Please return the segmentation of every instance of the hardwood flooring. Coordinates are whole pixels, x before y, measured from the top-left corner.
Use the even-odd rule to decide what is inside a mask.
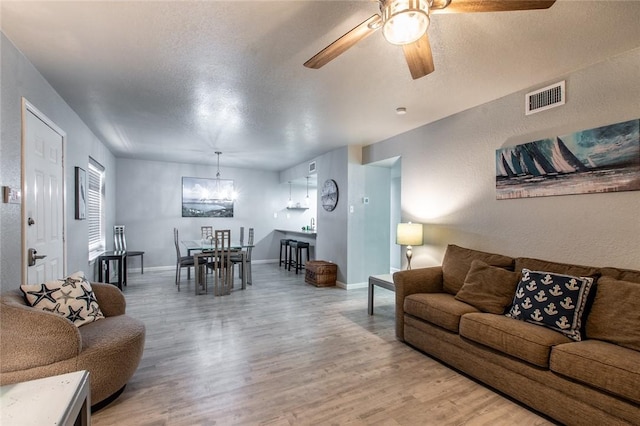
[[[175,288],[173,271],[148,271],[143,275],[131,273],[125,292],[128,314],[144,321],[147,328],[145,351],[139,368],[119,398],[92,416],[93,425],[344,425],[549,425],[547,420],[394,339],[394,294],[376,287],[375,316],[367,316],[367,289],[316,288],[304,282],[304,276],[284,271],[275,264],[253,265],[253,285],[227,296],[195,295],[193,280],[187,281],[184,273],[180,292]]]

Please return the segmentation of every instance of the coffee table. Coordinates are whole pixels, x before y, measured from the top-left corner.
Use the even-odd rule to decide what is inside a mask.
[[[395,286],[393,282],[393,278],[391,274],[385,274],[381,275],[375,275],[369,276],[368,285],[368,314],[373,316],[374,304],[374,286],[378,286],[395,292]]]
[[[0,387],[0,425],[36,425],[40,426],[55,425],[73,426],[77,425],[86,426],[91,425],[89,372],[83,370],[76,372],[19,383],[7,385]]]

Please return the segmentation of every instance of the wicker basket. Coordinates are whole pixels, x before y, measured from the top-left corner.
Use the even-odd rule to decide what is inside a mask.
[[[337,265],[333,263],[325,261],[307,261],[305,265],[306,272],[305,273],[305,281],[318,287],[322,287],[335,286],[337,277]]]

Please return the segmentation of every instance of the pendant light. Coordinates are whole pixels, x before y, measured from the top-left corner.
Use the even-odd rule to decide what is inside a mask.
[[[221,177],[220,166],[220,155],[223,153],[220,151],[215,151],[217,158],[216,186],[215,198],[220,200],[235,201],[237,197],[237,193],[235,191],[233,187],[233,181],[225,181],[225,184],[223,185]]]
[[[291,181],[288,181],[289,187],[289,199],[287,205],[288,208],[291,208],[293,205],[292,196],[292,192]]]
[[[306,197],[304,203],[305,203],[305,207],[309,207],[310,203],[309,190],[309,176],[306,176]]]
[[[224,199],[224,196],[221,191],[220,180],[220,155],[223,153],[219,151],[214,151],[217,156],[217,164],[216,183],[216,187],[215,198],[218,199]]]

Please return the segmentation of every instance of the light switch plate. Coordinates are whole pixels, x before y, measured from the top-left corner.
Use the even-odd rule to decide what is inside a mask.
[[[17,204],[21,204],[21,190],[7,186],[2,186],[3,198],[3,203]]]

